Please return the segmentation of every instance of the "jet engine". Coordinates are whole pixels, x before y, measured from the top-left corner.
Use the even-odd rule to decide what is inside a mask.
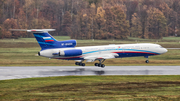
[[[67,50],[61,51],[59,52],[59,56],[77,56],[82,55],[82,50],[80,49],[70,49],[72,50]]]

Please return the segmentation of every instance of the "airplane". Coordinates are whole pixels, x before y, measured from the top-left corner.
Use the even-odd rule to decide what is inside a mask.
[[[85,63],[83,63],[84,61],[89,62],[99,61],[99,63],[96,63],[93,65],[103,68],[106,66],[102,63],[107,59],[117,58],[132,57],[136,57],[143,56],[148,59],[144,62],[149,63],[148,57],[151,56],[156,55],[160,55],[165,53],[168,51],[167,49],[162,47],[161,45],[148,43],[126,44],[121,44],[115,45],[115,44],[96,46],[91,46],[79,47],[75,47],[77,43],[76,40],[57,41],[56,39],[51,36],[48,32],[51,31],[55,31],[55,29],[29,29],[31,30],[23,29],[9,29],[12,31],[26,31],[32,33],[33,33],[34,36],[39,44],[41,48],[41,49],[38,53],[39,56],[55,59],[72,60],[76,60],[75,65],[84,66],[85,66]]]

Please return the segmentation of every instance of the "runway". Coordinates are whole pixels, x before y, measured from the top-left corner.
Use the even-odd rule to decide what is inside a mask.
[[[180,75],[180,66],[106,66],[105,68],[101,68],[93,66],[80,67],[78,66],[28,66],[26,67],[0,67],[0,80],[17,79],[25,78],[42,77],[62,76],[79,75]]]

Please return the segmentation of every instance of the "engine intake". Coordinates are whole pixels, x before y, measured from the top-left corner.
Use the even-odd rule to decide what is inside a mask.
[[[40,56],[40,52],[38,52],[38,56]]]

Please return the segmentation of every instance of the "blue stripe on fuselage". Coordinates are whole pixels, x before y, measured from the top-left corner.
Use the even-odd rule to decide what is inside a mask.
[[[86,52],[82,54],[87,54],[99,52],[105,51],[116,50],[124,50],[124,52],[129,51],[142,52],[146,52],[156,54],[160,54],[158,53],[149,51],[143,50],[129,49],[107,49],[103,50],[100,50],[87,52]]]

